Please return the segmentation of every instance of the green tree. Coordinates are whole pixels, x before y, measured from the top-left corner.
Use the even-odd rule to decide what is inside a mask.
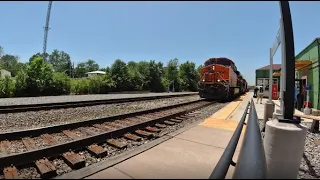
[[[27,93],[27,85],[28,87],[27,80],[27,73],[24,71],[19,71],[15,77],[15,83],[16,81],[15,87],[16,85],[15,92],[15,96],[21,97],[29,95]]]
[[[56,73],[57,72],[62,72],[68,74],[70,77],[71,75],[71,71],[72,67],[70,55],[67,53],[63,51],[60,51],[56,49],[49,55],[48,60],[48,62],[52,65]]]
[[[27,69],[27,80],[26,78],[27,86],[27,93],[32,96],[47,95],[51,95],[50,91],[53,79],[53,68],[50,64],[46,63],[42,57],[34,57],[36,58],[32,59]]]
[[[0,46],[0,59],[4,54],[4,50],[2,46]]]
[[[15,76],[17,72],[23,69],[23,65],[19,61],[18,62],[19,58],[20,57],[16,56],[6,54],[2,56],[0,60],[0,64],[1,68],[9,71],[10,73],[11,71],[12,76]]]
[[[88,72],[95,71],[99,70],[99,65],[93,60],[92,59],[88,59],[85,64],[86,64],[86,68]]]
[[[153,60],[151,60],[149,64],[149,70],[150,84],[150,88],[151,92],[162,92],[166,89],[165,88],[163,85],[161,75],[161,69],[157,63]]]
[[[179,71],[179,63],[177,58],[173,59],[171,59],[168,63],[166,70],[166,76],[169,82],[170,89],[175,90],[173,91],[178,91],[182,90],[180,88]]]
[[[142,90],[146,90],[150,88],[150,77],[149,62],[145,61],[139,61],[141,62],[137,63],[137,68],[140,75],[141,80],[141,84],[140,89]]]
[[[181,79],[181,88],[186,91],[197,91],[197,71],[195,67],[195,64],[192,62],[187,61],[187,62],[184,63],[180,65],[179,70],[179,75]]]
[[[128,82],[129,75],[127,67],[125,62],[119,59],[118,59],[112,64],[111,69],[111,77],[115,83],[115,86],[116,90],[121,91],[127,90],[128,85],[129,81]]]

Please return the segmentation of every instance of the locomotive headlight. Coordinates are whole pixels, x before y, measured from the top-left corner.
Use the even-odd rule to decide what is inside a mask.
[[[216,80],[219,82],[220,82],[220,79]]]
[[[212,66],[212,70],[215,70],[215,66]]]
[[[205,80],[206,79],[201,80],[204,82]]]

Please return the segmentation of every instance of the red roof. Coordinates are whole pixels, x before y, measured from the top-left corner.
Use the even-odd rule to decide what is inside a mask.
[[[280,70],[281,68],[281,64],[273,64],[272,67],[273,70]],[[263,67],[262,67],[256,70],[269,70],[270,69],[270,65],[268,65]]]

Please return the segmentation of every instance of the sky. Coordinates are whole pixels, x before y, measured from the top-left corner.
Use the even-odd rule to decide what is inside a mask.
[[[50,53],[55,49],[66,52],[71,56],[71,60],[76,63],[85,61],[92,58],[102,67],[110,66],[116,58],[126,62],[131,61],[151,60],[162,61],[165,65],[170,59],[178,58],[180,63],[188,61],[194,62],[198,66],[208,59],[214,57],[226,57],[232,59],[239,70],[252,86],[255,82],[255,70],[269,64],[269,49],[274,43],[279,27],[280,10],[278,1],[247,1],[226,1],[222,2],[214,1],[156,1],[127,2],[123,1],[114,2],[108,1],[84,2],[53,1],[50,20],[50,30],[48,36],[47,52]],[[8,2],[1,1],[0,6],[0,44],[4,49],[5,53],[19,56],[21,62],[27,62],[32,55],[43,51],[44,30],[48,1],[36,2],[29,1],[21,2]],[[316,38],[320,36],[320,26],[318,22],[320,1],[305,2],[301,1],[290,2],[293,25],[295,48],[296,55]],[[274,56],[274,63],[280,63],[280,48]]]

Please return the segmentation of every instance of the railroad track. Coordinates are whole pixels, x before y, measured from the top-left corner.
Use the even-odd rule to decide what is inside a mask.
[[[82,101],[66,102],[51,103],[33,104],[12,105],[10,105],[0,106],[0,113],[13,113],[31,111],[47,110],[52,109],[70,108],[81,107],[98,105],[105,104],[109,104],[122,103],[136,101],[142,101],[160,99],[167,98],[180,97],[196,95],[196,93],[191,93],[189,94],[173,94],[162,96],[155,96],[141,97],[125,98],[115,99],[95,100]]]
[[[75,170],[86,166],[86,162],[81,151],[86,150],[92,156],[100,158],[105,158],[110,155],[112,151],[124,150],[129,147],[129,142],[141,144],[145,140],[157,138],[161,136],[161,130],[180,123],[189,117],[194,116],[191,112],[216,103],[203,100],[199,100],[148,110],[131,113],[110,117],[85,121],[69,124],[41,128],[0,134],[0,168],[3,169],[3,176],[5,179],[12,178],[19,178],[18,173],[18,169],[27,165],[33,164],[42,178],[50,178],[58,176],[57,169],[51,159],[62,158],[64,163],[71,169]]]

